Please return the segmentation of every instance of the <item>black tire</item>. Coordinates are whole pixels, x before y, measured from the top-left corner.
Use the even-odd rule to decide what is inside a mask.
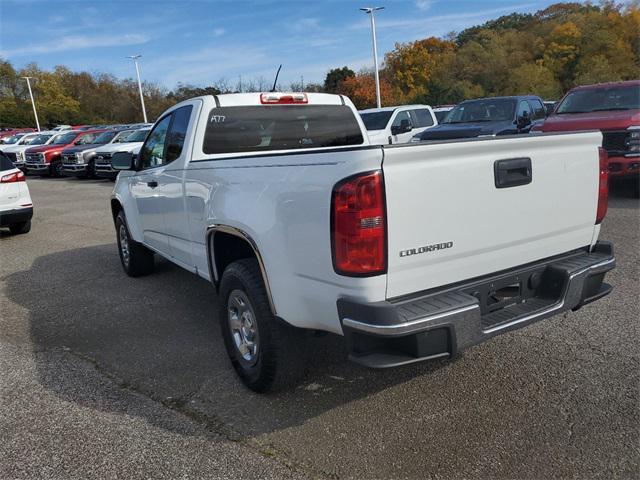
[[[15,235],[20,234],[25,234],[29,232],[31,228],[31,222],[29,219],[28,221],[17,223],[11,224],[9,227],[11,233]]]
[[[55,178],[59,178],[64,176],[63,171],[63,169],[61,160],[52,160],[50,164],[50,176]]]
[[[88,163],[86,171],[86,178],[91,179],[96,179],[96,175],[95,164],[93,160]]]
[[[138,277],[151,274],[154,270],[154,253],[141,244],[132,239],[129,232],[124,212],[120,211],[115,221],[118,249],[120,258],[123,268],[127,274],[132,277]],[[124,243],[126,239],[126,249]]]
[[[274,316],[271,310],[259,266],[255,259],[243,259],[232,263],[224,270],[220,285],[219,320],[226,349],[232,364],[239,377],[248,388],[259,393],[280,389],[293,385],[304,373],[306,332],[291,326]],[[250,304],[257,332],[257,347],[252,359],[247,359],[243,355],[232,332],[231,323],[233,304],[232,293],[235,297],[241,291]]]

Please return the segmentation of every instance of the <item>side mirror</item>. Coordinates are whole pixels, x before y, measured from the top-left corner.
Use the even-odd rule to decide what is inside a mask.
[[[529,115],[525,112],[525,114],[521,116],[518,117],[516,121],[517,127],[520,129],[524,128],[530,125],[531,124],[531,120]]]
[[[136,167],[133,154],[129,152],[116,152],[112,157],[111,161],[111,165],[112,169],[117,170],[135,170]]]

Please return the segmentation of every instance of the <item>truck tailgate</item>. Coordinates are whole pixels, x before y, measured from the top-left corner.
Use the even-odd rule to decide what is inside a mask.
[[[453,283],[496,272],[569,251],[593,243],[598,196],[599,168],[598,147],[603,140],[599,131],[558,135],[531,135],[498,139],[428,144],[385,148],[383,166],[387,207],[388,255],[387,298],[392,298]],[[505,186],[498,188],[498,180],[506,181]],[[530,183],[526,183],[529,164]]]

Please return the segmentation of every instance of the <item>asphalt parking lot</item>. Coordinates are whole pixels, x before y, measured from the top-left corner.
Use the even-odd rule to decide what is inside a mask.
[[[262,396],[251,393],[238,382],[226,357],[216,320],[216,297],[210,284],[162,260],[154,275],[136,280],[125,276],[119,264],[108,202],[113,183],[72,179],[28,179],[36,211],[31,233],[20,236],[0,235],[0,478],[444,478],[640,478],[640,205],[626,190],[613,193],[601,238],[615,243],[618,266],[607,278],[616,288],[612,295],[577,312],[554,318],[470,349],[457,359],[382,371],[367,370],[348,362],[339,337],[317,337],[310,350],[310,371],[302,383],[289,391]]]

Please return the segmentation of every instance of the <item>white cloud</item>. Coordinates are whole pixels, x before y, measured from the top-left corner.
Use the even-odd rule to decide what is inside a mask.
[[[213,35],[214,37],[218,37],[223,36],[226,32],[227,31],[223,28],[215,28],[213,31]]]
[[[95,36],[83,35],[69,35],[60,37],[57,39],[43,43],[27,45],[10,50],[0,52],[0,55],[7,57],[24,56],[82,49],[117,46],[134,45],[145,43],[149,41],[149,37],[141,34],[124,34],[122,35],[99,35]]]
[[[430,9],[434,1],[430,0],[417,0],[416,3],[417,8],[423,11]]]

